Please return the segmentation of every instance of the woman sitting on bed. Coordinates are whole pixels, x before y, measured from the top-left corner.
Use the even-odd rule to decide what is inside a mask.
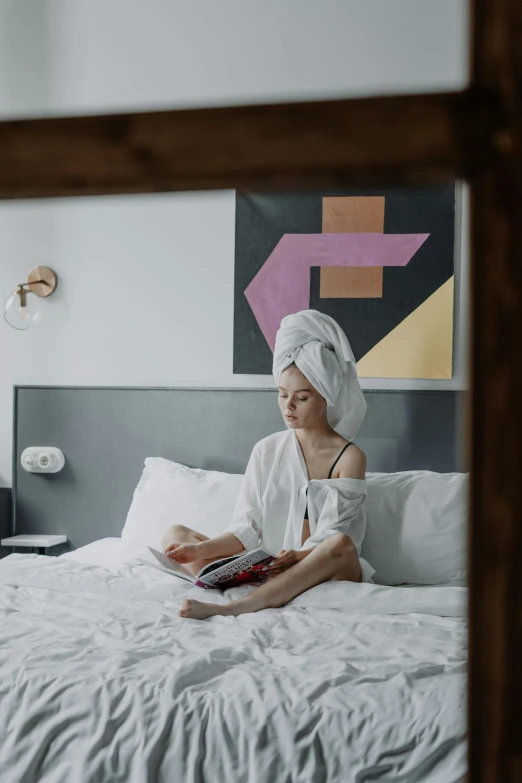
[[[345,334],[333,319],[313,309],[284,317],[277,335],[274,353],[274,376],[279,389],[279,403],[287,428],[258,442],[253,449],[231,523],[225,533],[212,539],[183,526],[170,526],[165,533],[162,544],[166,554],[189,569],[194,575],[209,562],[262,546],[280,554],[267,568],[270,579],[243,598],[221,605],[185,599],[179,614],[184,617],[203,619],[216,614],[234,615],[283,606],[307,589],[329,580],[370,581],[375,570],[359,556],[365,529],[364,501],[366,493],[364,453],[351,442],[365,414],[366,404],[357,379],[354,358]]]

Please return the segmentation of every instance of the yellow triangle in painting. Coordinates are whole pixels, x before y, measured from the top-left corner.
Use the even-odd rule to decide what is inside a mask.
[[[368,352],[357,364],[358,377],[406,378],[429,379],[448,379],[452,377],[453,310],[454,290],[454,278],[453,276]]]

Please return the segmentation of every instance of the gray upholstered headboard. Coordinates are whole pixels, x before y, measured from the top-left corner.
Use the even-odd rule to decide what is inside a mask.
[[[14,389],[14,441],[13,490],[14,528],[16,533],[66,533],[73,548],[107,536],[119,536],[146,456],[162,456],[195,467],[243,473],[253,445],[263,437],[285,428],[277,403],[276,391],[271,389],[169,388],[20,387]],[[365,391],[368,412],[356,440],[368,456],[368,471],[427,469],[444,472],[464,469],[461,451],[462,394],[450,391],[379,391]],[[27,446],[55,446],[63,450],[67,463],[60,473],[48,475],[26,473],[20,466],[20,455]]]

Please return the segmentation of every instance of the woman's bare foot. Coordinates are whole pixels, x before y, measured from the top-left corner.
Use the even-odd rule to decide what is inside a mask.
[[[206,619],[209,617],[217,615],[229,615],[229,605],[219,605],[201,602],[193,599],[185,599],[182,604],[179,616],[183,618],[200,619]]]

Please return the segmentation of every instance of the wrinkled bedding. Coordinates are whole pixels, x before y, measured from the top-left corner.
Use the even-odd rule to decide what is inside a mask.
[[[217,602],[237,597],[252,588],[239,587],[223,595],[196,589],[179,579],[143,565],[123,565],[112,569],[71,559],[12,554],[0,563],[0,780],[10,783],[130,783],[291,783],[351,782],[456,783],[465,774],[466,660],[466,587],[392,588],[375,585],[332,582],[310,590],[285,607],[234,618],[219,616],[203,622],[178,618],[180,603],[186,596]]]

